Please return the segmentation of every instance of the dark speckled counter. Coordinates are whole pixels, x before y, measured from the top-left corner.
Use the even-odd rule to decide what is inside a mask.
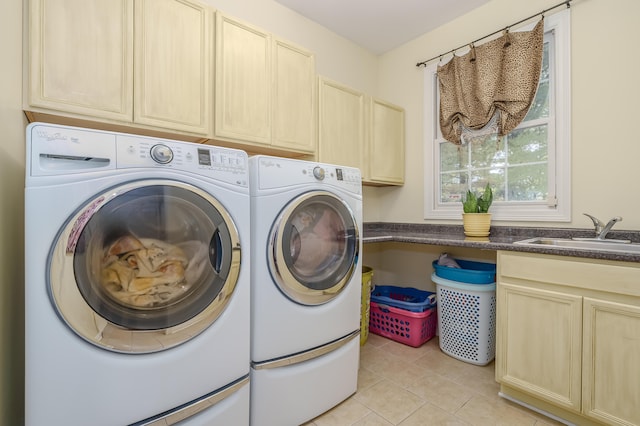
[[[628,253],[573,249],[544,246],[519,245],[514,242],[536,237],[562,238],[581,237],[593,237],[595,232],[591,229],[563,228],[508,227],[492,226],[490,236],[485,238],[477,237],[465,237],[462,225],[441,225],[419,224],[385,223],[364,223],[363,244],[386,242],[395,242],[443,246],[464,247],[488,250],[503,250],[588,258],[622,261],[640,262],[640,253]],[[640,243],[640,231],[610,231],[608,238],[631,240],[635,243]]]

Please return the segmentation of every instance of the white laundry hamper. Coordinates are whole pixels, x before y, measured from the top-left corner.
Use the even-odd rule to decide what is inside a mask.
[[[496,303],[496,283],[474,284],[450,280],[440,277],[434,272],[431,280],[436,284],[437,292],[438,325],[440,345],[441,350],[448,355],[466,362],[478,365],[486,365],[495,358],[495,325]]]

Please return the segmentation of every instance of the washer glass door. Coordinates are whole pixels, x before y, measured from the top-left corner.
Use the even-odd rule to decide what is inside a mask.
[[[328,302],[339,295],[353,275],[358,260],[359,240],[357,224],[352,211],[345,201],[327,191],[312,191],[299,196],[288,204],[279,216],[273,226],[270,234],[268,256],[271,274],[280,290],[291,300],[304,305],[316,305]]]
[[[240,244],[237,230],[228,212],[213,196],[191,185],[169,180],[147,180],[128,183],[104,192],[88,202],[70,218],[53,245],[49,262],[49,288],[52,299],[61,316],[76,333],[93,344],[113,351],[146,353],[171,348],[199,334],[218,318],[225,308],[236,285],[240,266]]]

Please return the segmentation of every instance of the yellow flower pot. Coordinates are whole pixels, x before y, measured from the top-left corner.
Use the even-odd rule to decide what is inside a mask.
[[[463,213],[463,222],[464,232],[466,236],[475,237],[487,237],[490,233],[491,213]]]

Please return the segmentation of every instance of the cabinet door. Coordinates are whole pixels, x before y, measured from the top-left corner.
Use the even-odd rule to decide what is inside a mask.
[[[319,160],[322,162],[354,167],[363,169],[364,127],[365,116],[364,111],[364,94],[321,77],[319,83],[319,135],[318,148]]]
[[[500,382],[570,410],[580,412],[581,394],[581,384],[582,298],[579,296],[509,284],[502,281],[498,284],[496,377]]]
[[[280,40],[275,39],[274,43],[273,60],[273,76],[274,80],[273,99],[273,132],[272,145],[308,153],[316,153],[316,124],[317,120],[316,105],[315,59],[313,54],[307,51]]]
[[[640,425],[640,306],[636,306],[585,298],[584,305],[584,346],[585,350],[584,361],[583,407],[585,414],[607,424],[626,425]]]
[[[404,150],[405,143],[404,136],[404,110],[399,107],[378,99],[372,98],[370,104],[370,133],[368,147],[368,159],[367,163],[368,169],[365,179],[375,183],[404,184],[404,167],[405,163]]]
[[[181,0],[136,0],[135,19],[135,70],[134,121],[138,123],[200,134],[204,136],[211,135],[213,90],[212,85],[213,12],[205,6],[193,2]]]
[[[215,108],[215,136],[269,145],[271,140],[271,72],[270,35],[253,27],[232,19],[218,12],[216,24],[216,85]]]
[[[59,111],[128,122],[132,121],[133,35],[133,2],[129,0],[30,0],[29,5],[29,69],[26,110],[29,106],[46,108]]]

